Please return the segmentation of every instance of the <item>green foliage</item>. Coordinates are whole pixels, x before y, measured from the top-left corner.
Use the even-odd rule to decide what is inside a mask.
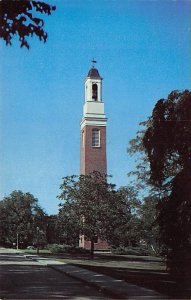
[[[143,199],[143,202],[140,208],[139,215],[140,213],[140,224],[141,222],[140,229],[141,239],[143,243],[145,243],[147,247],[147,249],[150,249],[152,253],[159,254],[160,250],[159,239],[159,227],[157,218],[158,216],[157,206],[159,202],[159,198],[155,196],[148,196]]]
[[[139,244],[141,238],[140,231],[140,226],[141,224],[139,219],[137,216],[137,211],[139,210],[140,206],[140,201],[138,201],[137,197],[137,193],[134,189],[134,188],[130,186],[125,186],[127,187],[121,187],[117,192],[118,197],[118,201],[123,203],[125,212],[125,217],[122,223],[118,222],[114,228],[108,240],[111,245],[116,247],[121,246],[135,246]]]
[[[80,237],[78,235],[85,235],[87,239],[93,242],[96,235],[101,238],[110,242],[113,240],[114,234],[114,230],[117,228],[122,228],[129,220],[131,216],[131,211],[134,206],[132,205],[131,201],[135,201],[135,196],[132,190],[124,190],[116,191],[114,185],[107,182],[107,176],[104,176],[98,172],[94,172],[88,175],[72,176],[63,178],[63,182],[61,186],[62,191],[59,198],[65,201],[61,206],[59,216],[60,223],[63,224],[63,228],[67,228],[68,236]]]
[[[153,186],[155,194],[160,198],[157,205],[158,213],[159,231],[160,241],[163,248],[163,253],[167,258],[167,264],[170,270],[174,275],[181,274],[181,281],[187,282],[188,278],[191,278],[190,270],[191,252],[191,195],[191,115],[191,92],[187,90],[182,92],[178,91],[174,91],[165,99],[160,99],[154,107],[152,115],[145,124],[145,128],[132,143],[131,148],[133,154],[137,151],[141,151],[148,167],[146,174],[145,169],[137,168],[137,175],[143,178],[149,174],[147,181]]]
[[[142,236],[144,241],[158,252],[160,249],[167,260],[167,265],[170,272],[174,275],[181,286],[187,284],[187,288],[191,279],[191,211],[191,125],[191,92],[187,90],[182,92],[178,91],[174,91],[165,99],[160,99],[156,104],[153,110],[152,116],[145,122],[140,123],[144,128],[139,131],[136,138],[130,141],[129,153],[135,155],[138,163],[135,171],[131,172],[130,175],[134,175],[138,183],[137,188],[143,189],[148,195],[140,211],[140,217],[142,224]]]
[[[148,126],[143,139],[143,144],[147,152],[151,170],[151,180],[154,185],[160,187],[160,188],[170,181],[184,168],[188,166],[190,167],[191,155],[191,91],[185,90],[184,92],[174,91],[169,95],[167,99],[162,99],[157,102],[153,111],[149,126]]]
[[[159,214],[160,236],[161,241],[164,245],[163,250],[165,255],[167,255],[167,265],[170,271],[177,277],[179,281],[191,280],[191,183],[191,169],[185,168],[174,178],[173,183],[172,191],[169,197],[161,200],[159,204]]]
[[[47,247],[47,249],[51,251],[51,253],[56,254],[61,254],[65,253],[74,254],[86,254],[88,251],[84,249],[77,246],[64,244],[48,244]]]
[[[140,244],[141,236],[141,224],[140,219],[135,216],[128,214],[126,221],[123,225],[115,227],[113,230],[113,234],[111,235],[109,239],[109,243],[113,246],[118,247],[137,246]]]
[[[119,246],[121,247],[113,248],[111,249],[113,254],[122,255],[141,255],[139,256],[143,255],[145,256],[148,255],[152,255],[153,253],[151,249],[150,252],[147,248],[142,246],[138,247],[129,247]]]
[[[69,223],[72,222],[71,227],[75,228],[79,234],[83,234],[91,240],[95,235],[103,236],[102,226],[103,226],[105,212],[106,214],[105,206],[106,204],[108,208],[107,202],[108,194],[108,184],[104,179],[101,174],[93,173],[88,175],[65,177],[63,183],[61,187],[62,192],[59,198],[65,200],[60,211],[59,217],[70,220]]]
[[[25,47],[29,48],[29,43],[28,45],[27,37],[35,35],[42,41],[46,42],[47,37],[47,33],[43,30],[44,24],[44,20],[37,15],[44,13],[50,15],[52,11],[56,9],[55,7],[45,3],[45,2],[40,1],[24,0],[26,1],[20,0],[15,1],[13,0],[0,0],[0,37],[4,39],[7,45],[11,45],[13,36],[15,35],[19,37],[20,45],[21,47]]]
[[[17,238],[17,233],[19,236],[19,240],[20,244],[26,245],[32,243],[36,235],[36,228],[39,226],[42,232],[43,223],[43,219],[45,214],[38,204],[38,200],[34,198],[32,194],[28,193],[24,193],[20,191],[13,191],[9,196],[4,198],[0,203],[0,239],[1,244],[10,244],[15,243]]]
[[[130,207],[129,205],[130,212],[129,217],[126,221],[126,223],[121,226],[115,228],[110,242],[112,246],[129,248],[130,247],[142,247],[144,244],[144,248],[147,249],[147,252],[151,252],[153,254],[158,254],[160,250],[158,239],[159,239],[159,228],[157,220],[157,214],[158,214],[156,206],[157,206],[159,201],[157,197],[151,196],[145,197],[141,203],[135,198],[133,203],[131,198],[129,195],[129,201]]]
[[[46,216],[45,220],[46,224],[46,233],[47,243],[50,244],[56,243],[60,243],[60,235],[61,231],[58,224],[58,216],[56,215],[49,215],[51,216]]]
[[[61,209],[59,211],[57,225],[58,238],[61,243],[64,243],[70,245],[78,245],[79,241],[79,237],[80,233],[79,228],[79,221],[77,217],[76,219],[76,213],[68,203],[65,203],[61,205]]]
[[[48,250],[52,252],[50,253],[57,254],[64,253],[65,251],[65,247],[66,249],[65,245],[57,244],[48,244],[47,247]]]
[[[134,158],[136,163],[136,165],[135,169],[130,171],[128,175],[132,180],[133,186],[140,192],[143,188],[144,190],[146,185],[149,195],[152,192],[156,193],[156,188],[152,188],[154,187],[150,184],[150,167],[148,157],[146,151],[146,150],[143,144],[143,139],[145,134],[146,128],[149,126],[150,120],[149,118],[148,120],[140,123],[141,128],[137,133],[136,137],[129,141],[129,145],[127,149],[128,154],[135,157]]]

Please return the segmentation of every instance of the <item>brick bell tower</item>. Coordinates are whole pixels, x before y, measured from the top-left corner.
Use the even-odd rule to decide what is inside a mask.
[[[102,79],[98,71],[94,66],[94,64],[97,61],[92,60],[93,65],[89,71],[87,76],[85,80],[85,100],[83,108],[83,115],[81,123],[81,131],[80,172],[81,174],[86,175],[94,171],[98,171],[103,174],[107,174],[106,142],[106,133],[107,119],[104,112],[104,104],[102,98]],[[98,238],[94,245],[94,250],[107,250],[108,246],[107,242]],[[91,249],[91,241],[86,240],[84,236],[80,236],[79,246],[86,249]]]
[[[83,108],[83,115],[81,123],[81,150],[80,169],[80,173],[85,175],[94,171],[98,171],[104,174],[108,173],[107,172],[106,145],[106,133],[107,119],[104,112],[104,104],[102,100],[102,79],[98,71],[94,66],[95,61],[93,59],[93,66],[89,71],[87,76],[85,80],[85,100]]]

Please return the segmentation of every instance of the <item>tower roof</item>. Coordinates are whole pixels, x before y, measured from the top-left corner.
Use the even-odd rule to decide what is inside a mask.
[[[96,68],[92,67],[89,71],[87,77],[97,79],[102,79],[100,75],[99,74],[98,70]]]

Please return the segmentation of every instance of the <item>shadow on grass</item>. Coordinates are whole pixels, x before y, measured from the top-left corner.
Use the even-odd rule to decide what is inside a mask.
[[[163,261],[162,260],[160,257],[146,256],[125,255],[103,254],[99,254],[99,253],[94,255],[94,260],[104,260],[105,262],[108,261],[108,262],[112,260],[119,261],[126,261],[145,262],[155,262],[159,263]],[[58,254],[46,253],[41,255],[45,256],[43,257],[59,258],[67,259],[67,258],[76,260],[77,259],[92,260],[90,254],[78,253],[62,253]],[[24,252],[27,253],[27,252],[28,251]]]
[[[160,293],[167,295],[173,299],[190,299],[190,295],[188,294],[180,281],[175,281],[172,277],[164,268],[164,263],[160,257],[146,256],[124,255],[102,254],[95,254],[94,261],[100,265],[94,265],[84,262],[93,261],[88,254],[77,254],[65,253],[57,255],[47,254],[42,256],[60,259],[68,259],[70,264],[73,265],[102,274],[110,276],[114,278],[123,280],[127,282],[141,286],[146,288],[155,290]],[[134,268],[133,265],[131,268],[125,267],[125,262],[135,262],[137,265],[140,261],[140,264],[145,263],[142,269],[138,266]],[[105,264],[119,261],[119,266],[111,265],[113,266],[103,266]],[[154,264],[154,268],[147,269],[146,265],[150,263]],[[80,260],[80,263],[76,262]],[[180,278],[181,280],[181,273]]]
[[[171,277],[168,273],[164,271],[152,270],[132,269],[116,267],[112,267],[94,266],[80,264],[80,265],[73,263],[71,264],[79,267],[110,276],[114,278],[123,280],[130,283],[154,290],[158,292],[166,295],[174,299],[188,299],[186,294],[184,290],[177,286],[177,284]]]
[[[109,260],[113,259],[117,261],[127,261],[144,262],[148,262],[146,261],[153,262],[160,262],[163,260],[160,257],[148,256],[129,255],[105,254],[98,254],[95,258],[109,259]]]

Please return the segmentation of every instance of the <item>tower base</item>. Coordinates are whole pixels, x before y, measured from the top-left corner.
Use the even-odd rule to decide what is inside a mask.
[[[101,250],[103,251],[108,250],[110,249],[108,243],[105,241],[98,238],[96,242],[94,242],[94,250]],[[89,250],[91,250],[91,241],[87,240],[86,240],[84,236],[80,236],[79,243],[79,247]]]

